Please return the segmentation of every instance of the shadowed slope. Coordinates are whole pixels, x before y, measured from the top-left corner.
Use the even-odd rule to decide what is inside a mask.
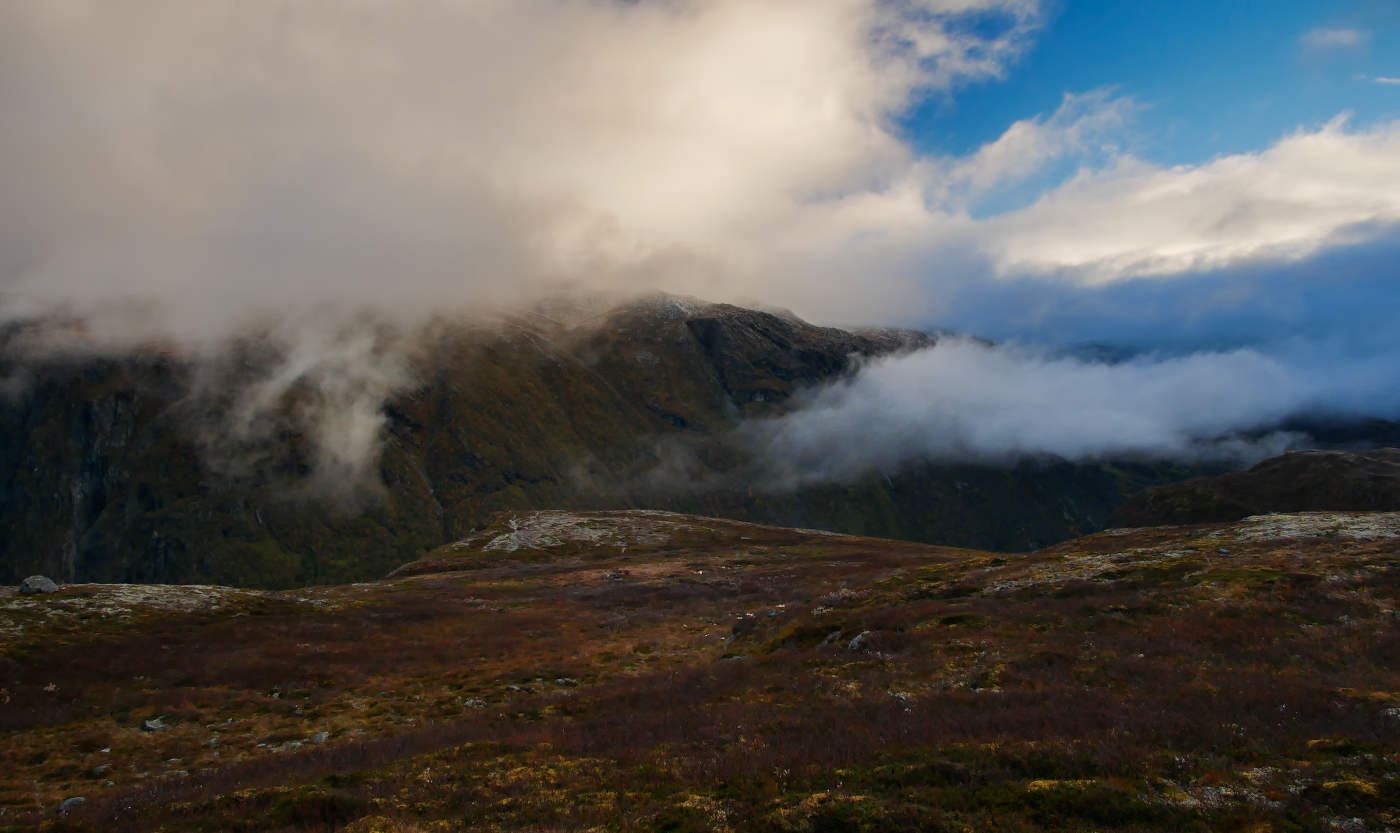
[[[296,390],[268,418],[276,430],[244,448],[236,466],[211,466],[206,441],[227,432],[217,407],[195,408],[188,395],[202,365],[178,354],[148,352],[123,358],[20,360],[22,353],[0,344],[0,370],[31,380],[0,403],[0,582],[13,583],[38,572],[69,582],[214,583],[272,589],[374,578],[472,532],[499,511],[655,509],[988,549],[1023,550],[1099,528],[1127,493],[1200,471],[1172,465],[1077,465],[1031,462],[1012,468],[930,465],[792,492],[767,492],[746,448],[730,436],[741,419],[781,414],[798,392],[849,373],[862,359],[931,344],[935,336],[896,330],[847,331],[808,324],[790,316],[658,295],[606,310],[549,308],[490,324],[440,324],[423,335],[411,357],[412,384],[384,402],[385,439],[377,468],[383,491],[358,504],[324,500],[310,486],[311,442],[294,419]],[[276,347],[253,340],[230,355],[229,385],[275,366]]]
[[[1114,515],[1110,525],[1122,527],[1225,522],[1272,512],[1400,510],[1400,450],[1387,448],[1364,452],[1314,450],[1294,452],[1263,461],[1247,471],[1196,479],[1150,489],[1126,502]]]

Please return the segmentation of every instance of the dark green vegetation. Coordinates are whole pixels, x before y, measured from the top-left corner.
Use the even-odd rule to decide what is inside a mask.
[[[205,582],[273,589],[371,579],[469,532],[500,510],[658,508],[784,525],[998,550],[1028,550],[1101,528],[1121,500],[1145,487],[1201,473],[1178,466],[1027,463],[1015,468],[924,466],[856,482],[773,494],[761,489],[763,474],[729,438],[739,420],[780,414],[798,391],[848,374],[859,359],[930,344],[932,337],[905,331],[845,332],[746,309],[662,297],[567,320],[534,314],[480,328],[438,325],[411,351],[414,379],[384,405],[388,429],[378,467],[384,490],[352,508],[307,489],[313,448],[295,414],[316,391],[291,388],[264,419],[267,438],[228,443],[230,402],[208,391],[236,391],[264,381],[283,357],[273,343],[244,343],[213,366],[154,348],[120,359],[23,360],[24,328],[0,334],[0,371],[12,391],[0,399],[0,582],[11,584],[38,572],[66,582]]]
[[[420,575],[369,584],[269,594],[202,588],[70,587],[53,596],[0,598],[5,711],[0,744],[0,829],[66,831],[651,831],[1362,831],[1400,826],[1400,514],[1277,515],[1232,525],[1109,531],[1028,555],[1003,555],[647,513],[520,513],[497,516],[483,532],[406,570]],[[88,800],[63,818],[55,808],[72,795]]]
[[[1293,452],[1261,462],[1249,470],[1156,487],[1132,498],[1113,515],[1112,525],[1127,527],[1212,523],[1226,522],[1273,512],[1332,511],[1400,511],[1400,450],[1391,447],[1364,452],[1314,450]]]

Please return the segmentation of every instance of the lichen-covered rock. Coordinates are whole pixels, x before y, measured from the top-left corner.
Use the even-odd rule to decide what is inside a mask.
[[[59,813],[65,815],[69,812],[85,804],[86,800],[85,797],[78,796],[69,798],[63,801],[59,806]]]
[[[19,593],[26,595],[33,595],[54,593],[58,591],[59,587],[53,580],[41,575],[36,575],[25,579],[19,586]]]

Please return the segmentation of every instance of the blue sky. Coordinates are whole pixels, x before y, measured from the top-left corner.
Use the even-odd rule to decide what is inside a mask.
[[[1349,111],[1358,127],[1400,116],[1400,84],[1377,83],[1376,78],[1400,78],[1400,3],[1381,0],[1172,0],[1059,0],[1047,10],[1045,27],[1036,33],[1024,57],[1006,67],[1004,77],[981,79],[954,92],[931,95],[901,121],[912,144],[927,152],[961,155],[997,138],[1011,122],[1056,110],[1065,94],[1105,89],[1132,99],[1141,107],[1125,139],[1137,154],[1168,165],[1197,163],[1216,156],[1258,150],[1301,126],[1319,125]],[[1356,32],[1356,43],[1331,43],[1308,33]]]

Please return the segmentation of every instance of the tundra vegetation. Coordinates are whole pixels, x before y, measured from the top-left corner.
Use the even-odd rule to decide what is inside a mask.
[[[375,582],[276,592],[207,587],[71,585],[46,596],[0,596],[0,830],[93,831],[689,831],[1379,830],[1400,828],[1400,514],[1321,513],[1257,517],[1219,525],[1112,530],[1025,555],[1006,555],[650,512],[498,513],[485,529]]]

